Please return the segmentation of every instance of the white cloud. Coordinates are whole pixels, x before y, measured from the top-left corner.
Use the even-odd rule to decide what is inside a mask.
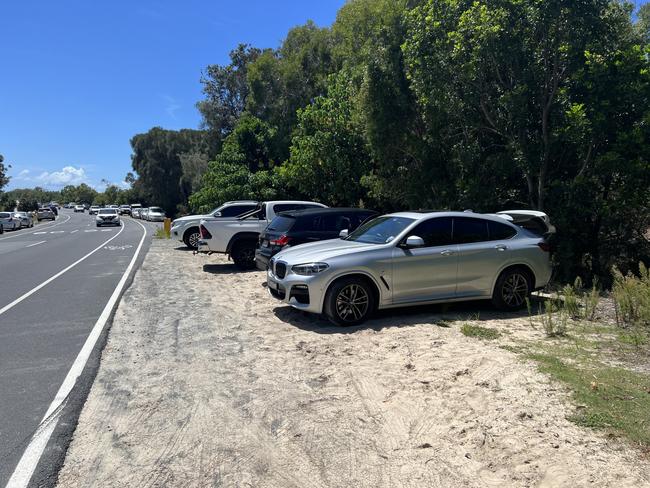
[[[73,166],[65,166],[59,171],[41,173],[35,180],[39,184],[44,186],[57,187],[68,185],[77,185],[81,183],[87,183],[88,181],[84,168],[80,167],[76,168]]]
[[[181,106],[174,97],[165,94],[160,96],[165,102],[166,106],[164,107],[166,112],[171,118],[176,119],[176,113],[181,107]]]
[[[29,175],[30,171],[26,169],[20,171],[16,177],[16,179],[29,179]]]

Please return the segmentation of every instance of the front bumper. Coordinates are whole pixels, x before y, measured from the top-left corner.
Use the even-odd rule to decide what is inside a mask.
[[[289,268],[286,275],[282,278],[277,277],[270,266],[267,272],[267,288],[271,296],[297,309],[318,314],[322,313],[322,309],[328,278],[328,273],[324,272],[316,275],[308,276],[299,275],[292,273]]]
[[[155,216],[150,216],[149,219],[149,221],[156,222],[163,222],[165,219],[165,217]]]

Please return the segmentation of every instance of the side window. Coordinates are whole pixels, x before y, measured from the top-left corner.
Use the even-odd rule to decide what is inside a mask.
[[[349,230],[351,227],[350,218],[344,215],[333,215],[331,214],[323,216],[322,221],[322,226],[321,230],[326,232],[330,232],[339,231],[345,229]]]
[[[246,205],[234,205],[226,208],[221,211],[222,217],[233,217],[238,216],[253,210],[257,207],[256,206]]]
[[[452,218],[448,217],[440,217],[430,219],[420,224],[408,234],[423,238],[426,247],[430,247],[443,246],[452,243]]]
[[[489,239],[492,240],[504,240],[512,238],[516,233],[515,229],[508,225],[492,221],[488,221]]]
[[[462,244],[489,241],[488,232],[487,220],[467,217],[454,217],[453,242],[457,244]]]

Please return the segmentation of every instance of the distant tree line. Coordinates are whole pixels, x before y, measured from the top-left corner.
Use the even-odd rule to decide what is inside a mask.
[[[203,98],[197,105],[203,119],[201,130],[170,131],[156,128],[132,138],[133,191],[171,212],[205,211],[228,199],[285,197],[314,199],[330,205],[361,205],[383,211],[425,208],[494,211],[516,207],[544,210],[557,226],[559,279],[606,277],[614,264],[624,270],[650,255],[645,234],[650,226],[650,8],[647,3],[633,15],[633,4],[607,0],[348,0],[330,28],[319,28],[311,22],[291,29],[276,50],[240,45],[231,52],[229,65],[209,65],[202,74]]]

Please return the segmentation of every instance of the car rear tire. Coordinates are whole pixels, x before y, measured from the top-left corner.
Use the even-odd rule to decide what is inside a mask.
[[[498,278],[493,293],[492,302],[497,309],[507,311],[514,311],[523,308],[532,291],[532,278],[527,270],[518,267],[505,270]]]
[[[243,270],[248,270],[256,268],[255,259],[256,242],[250,241],[244,241],[235,244],[231,253],[232,259],[237,267]]]
[[[183,240],[186,246],[191,249],[198,249],[198,243],[201,237],[200,232],[198,227],[194,227],[187,230],[184,235]]]
[[[334,324],[340,326],[352,326],[360,324],[364,322],[374,313],[377,306],[375,295],[370,284],[365,279],[352,277],[340,279],[330,286],[325,298],[324,308],[324,312],[328,319]]]

